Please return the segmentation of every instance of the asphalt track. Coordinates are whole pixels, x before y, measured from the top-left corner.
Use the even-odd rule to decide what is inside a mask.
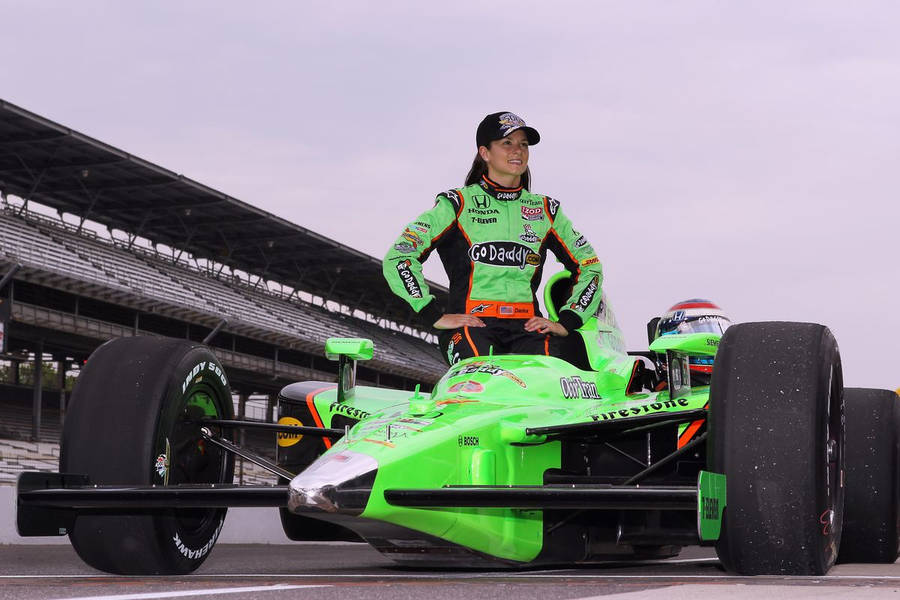
[[[900,565],[838,565],[826,577],[739,577],[727,575],[707,548],[687,548],[678,559],[638,563],[618,563],[580,568],[506,572],[412,570],[399,568],[366,545],[343,543],[303,543],[286,545],[219,544],[200,570],[193,575],[174,577],[122,577],[100,573],[84,565],[69,546],[0,546],[0,600],[13,599],[36,600],[73,599],[135,600],[155,598],[257,598],[265,600],[316,600],[325,599],[356,600],[424,598],[431,600],[470,600],[480,598],[527,600],[551,598],[576,599],[597,597],[666,599],[672,600],[727,597],[731,600],[770,598],[900,598]]]

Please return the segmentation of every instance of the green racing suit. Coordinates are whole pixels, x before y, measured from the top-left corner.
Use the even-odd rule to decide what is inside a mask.
[[[413,309],[433,325],[443,314],[466,313],[485,317],[508,318],[529,318],[540,314],[536,294],[540,282],[547,250],[551,251],[573,275],[573,291],[559,312],[559,322],[569,331],[576,329],[597,310],[601,297],[602,267],[593,248],[563,213],[557,200],[519,188],[503,188],[484,176],[481,182],[438,194],[433,207],[410,222],[388,251],[383,262],[384,275],[392,291],[410,304]],[[422,272],[422,263],[436,249],[449,277],[448,307],[438,306],[428,287]]]

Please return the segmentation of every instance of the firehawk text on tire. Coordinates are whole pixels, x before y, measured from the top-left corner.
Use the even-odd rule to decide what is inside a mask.
[[[103,345],[90,357],[74,389],[63,432],[60,462],[60,471],[88,475],[92,484],[170,485],[184,483],[231,483],[233,474],[233,458],[201,437],[198,425],[191,422],[202,417],[233,419],[233,405],[225,373],[214,355],[206,347],[186,340],[146,337],[115,339]],[[69,536],[76,551],[85,562],[98,569],[119,574],[179,574],[194,571],[209,554],[221,530],[226,510],[222,509],[182,509],[134,515],[100,514],[80,514]]]

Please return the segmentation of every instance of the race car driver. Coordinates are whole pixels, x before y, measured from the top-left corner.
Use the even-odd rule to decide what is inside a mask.
[[[723,335],[726,329],[731,325],[731,321],[719,307],[708,299],[689,299],[675,304],[665,313],[661,317],[657,324],[655,338],[668,335],[698,333],[711,333]],[[709,385],[713,368],[714,357],[706,356],[690,356],[690,377],[693,385]],[[660,364],[664,365],[664,358],[660,357]]]
[[[391,289],[438,330],[443,355],[451,365],[464,358],[490,354],[554,354],[550,337],[563,337],[580,326],[596,310],[601,298],[602,268],[594,249],[565,216],[557,200],[530,191],[529,146],[540,142],[539,132],[510,111],[488,114],[478,126],[476,134],[477,153],[463,187],[438,194],[434,205],[407,225],[386,254],[382,269]],[[573,275],[573,288],[555,323],[541,316],[536,296],[547,251],[551,251]],[[441,306],[430,292],[422,273],[422,264],[434,249],[438,252],[449,279],[449,305]]]

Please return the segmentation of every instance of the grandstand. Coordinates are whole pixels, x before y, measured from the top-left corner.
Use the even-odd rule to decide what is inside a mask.
[[[273,395],[286,383],[307,379],[334,381],[335,366],[323,358],[324,342],[329,337],[367,337],[375,342],[375,358],[359,366],[360,383],[412,389],[417,383],[428,389],[446,370],[428,326],[386,287],[379,260],[32,113],[0,99],[0,317],[5,327],[0,363],[10,366],[11,380],[0,386],[0,437],[38,444],[56,443],[65,413],[66,389],[57,382],[56,397],[49,398],[41,381],[42,364],[52,360],[59,373],[75,372],[97,346],[110,338],[135,335],[163,335],[207,341],[225,366],[242,416],[251,397],[262,397],[265,408],[259,418],[271,420]],[[34,364],[34,382],[27,386],[19,383],[19,366],[24,363]],[[444,287],[428,282],[442,302],[447,296]],[[53,449],[41,446],[41,454],[53,457]],[[0,445],[0,474],[6,458]]]

